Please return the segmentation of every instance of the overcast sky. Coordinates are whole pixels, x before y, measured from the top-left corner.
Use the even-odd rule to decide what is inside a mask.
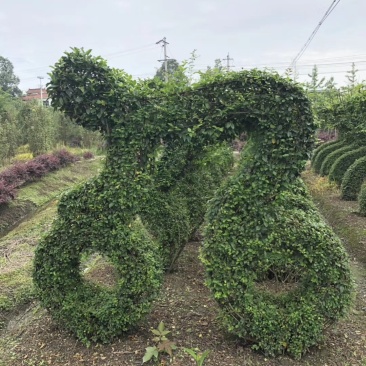
[[[160,64],[157,60],[163,58],[162,47],[155,43],[166,36],[168,43],[168,56],[181,61],[189,58],[192,51],[197,49],[196,69],[204,69],[218,58],[223,59],[230,53],[232,70],[272,67],[282,73],[292,62],[334,0],[127,0],[0,0],[0,55],[9,59],[14,65],[15,73],[21,80],[20,86],[22,90],[39,86],[38,76],[45,77],[43,83],[47,82],[47,74],[54,63],[71,47],[82,47],[93,50],[93,54],[103,56],[111,66],[123,69],[137,78],[153,76]],[[325,21],[298,63],[299,79],[306,79],[313,65],[318,64],[319,72],[328,78],[333,75],[340,86],[344,84],[346,71],[351,69],[352,62],[356,63],[360,81],[366,78],[366,0],[341,0],[334,10]]]

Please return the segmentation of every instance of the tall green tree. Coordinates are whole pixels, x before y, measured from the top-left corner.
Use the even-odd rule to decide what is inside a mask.
[[[22,94],[21,90],[19,89],[18,85],[20,81],[18,77],[14,74],[14,68],[12,63],[7,59],[1,56],[0,57],[0,89],[9,94],[15,97],[21,96]]]
[[[19,114],[19,121],[22,127],[22,132],[24,139],[23,143],[29,145],[29,149],[35,156],[46,152],[53,147],[56,141],[57,127],[54,120],[52,111],[43,107],[36,102],[29,102],[24,104]]]
[[[207,66],[207,68],[205,72],[199,72],[201,82],[202,81],[207,81],[212,77],[216,75],[221,74],[225,72],[225,68],[222,64],[222,63],[221,59],[215,59],[213,67],[209,66]]]
[[[351,68],[351,70],[347,71],[346,78],[348,81],[349,87],[352,89],[356,86],[357,82],[357,76],[358,68],[357,70],[355,64],[353,61]]]
[[[307,75],[311,78],[310,82],[306,82],[305,85],[309,93],[316,93],[320,91],[324,86],[325,78],[319,78],[318,70],[317,65],[314,65],[311,74]]]
[[[215,59],[213,68],[212,66],[207,66],[207,71],[209,72],[216,73],[220,73],[224,71],[224,65],[223,67],[221,59]]]

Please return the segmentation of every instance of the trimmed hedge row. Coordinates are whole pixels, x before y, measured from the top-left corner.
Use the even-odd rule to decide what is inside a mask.
[[[362,157],[366,156],[366,147],[360,147],[360,148],[350,151],[344,154],[337,159],[332,166],[329,172],[329,180],[335,182],[339,186],[341,186],[342,180],[346,172],[351,165],[358,159]]]
[[[334,151],[330,152],[325,158],[322,163],[321,166],[319,173],[322,177],[328,175],[331,168],[335,161],[344,154],[350,151],[355,149],[355,145],[349,145],[338,148]]]
[[[51,153],[53,154],[46,154],[40,155],[30,161],[23,163],[16,163],[11,166],[0,173],[0,204],[5,204],[16,198],[16,189],[22,185],[39,179],[48,173],[61,168],[78,160],[79,158],[66,150],[61,150]]]
[[[312,167],[315,172],[315,173],[319,174],[320,172],[321,166],[326,157],[332,152],[342,147],[347,145],[347,142],[343,140],[338,141],[325,144],[328,146],[321,145],[324,146],[315,156],[312,162]]]
[[[358,197],[359,207],[359,211],[361,215],[366,217],[366,181],[361,187],[360,193]]]
[[[341,198],[345,200],[357,200],[357,197],[360,191],[361,187],[363,183],[366,178],[366,156],[356,160],[349,168],[344,175],[341,186]]]
[[[337,144],[341,141],[339,140],[331,140],[333,141],[328,141],[320,144],[318,147],[313,150],[311,157],[311,165],[313,165],[314,161],[319,153],[324,149],[328,147],[328,146],[332,146],[333,144]]]

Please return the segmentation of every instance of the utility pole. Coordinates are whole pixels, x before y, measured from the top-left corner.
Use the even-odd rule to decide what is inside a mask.
[[[164,61],[165,75],[165,82],[169,81],[168,80],[168,65],[167,60],[168,62],[167,49],[167,44],[170,44],[166,41],[166,37],[163,38],[163,39],[155,43],[158,44],[163,43],[162,48],[163,46],[164,52],[164,59],[162,60],[158,60],[159,62]]]
[[[44,77],[40,76],[38,76],[36,77],[40,79],[40,87],[41,101],[41,105],[43,108],[43,98],[42,83],[42,79],[44,79]]]
[[[230,71],[230,68],[234,66],[232,66],[230,65],[230,61],[233,61],[233,58],[230,58],[229,53],[228,53],[226,58],[222,60],[224,60],[225,61],[226,59],[227,65],[226,64],[227,71]]]

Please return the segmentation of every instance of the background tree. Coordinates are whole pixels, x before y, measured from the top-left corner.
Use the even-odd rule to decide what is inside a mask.
[[[358,69],[357,70],[355,64],[353,61],[351,68],[351,70],[347,71],[346,76],[346,78],[348,82],[348,86],[345,88],[347,92],[353,93],[355,90],[355,88],[358,83],[357,79],[357,75]]]
[[[209,66],[207,66],[207,71],[210,72],[215,73],[219,73],[223,72],[224,68],[222,64],[222,63],[221,59],[215,59],[213,67]]]
[[[174,75],[176,71],[178,71],[180,65],[179,64],[176,59],[168,59],[167,62],[167,69],[168,79]],[[159,78],[160,80],[165,81],[165,63],[163,62],[161,66],[157,71],[155,75],[155,77]]]
[[[355,64],[353,61],[351,68],[351,70],[347,71],[347,73],[346,77],[349,83],[349,86],[353,88],[356,85],[357,81],[357,76],[358,68],[357,70]]]
[[[340,92],[336,85],[333,77],[329,78],[327,81],[325,77],[319,78],[318,68],[315,64],[311,73],[307,75],[311,78],[310,81],[305,83],[304,86],[308,96],[312,103],[312,108],[317,125],[323,130],[327,130],[331,129],[328,110],[332,110],[334,104],[339,100],[340,96]]]
[[[209,66],[207,66],[207,68],[205,72],[199,72],[200,78],[201,81],[208,80],[213,76],[220,74],[225,72],[225,69],[222,63],[221,59],[215,59],[213,67]]]
[[[320,79],[319,78],[318,69],[316,65],[314,65],[311,74],[307,74],[311,78],[310,82],[305,83],[306,89],[311,93],[316,93],[320,91],[324,86],[325,79],[324,77]]]
[[[19,82],[20,81],[18,77],[14,75],[13,69],[13,64],[7,59],[1,56],[0,57],[0,89],[1,89],[5,92],[15,97],[17,96],[17,97],[22,95],[22,93],[18,86]]]

